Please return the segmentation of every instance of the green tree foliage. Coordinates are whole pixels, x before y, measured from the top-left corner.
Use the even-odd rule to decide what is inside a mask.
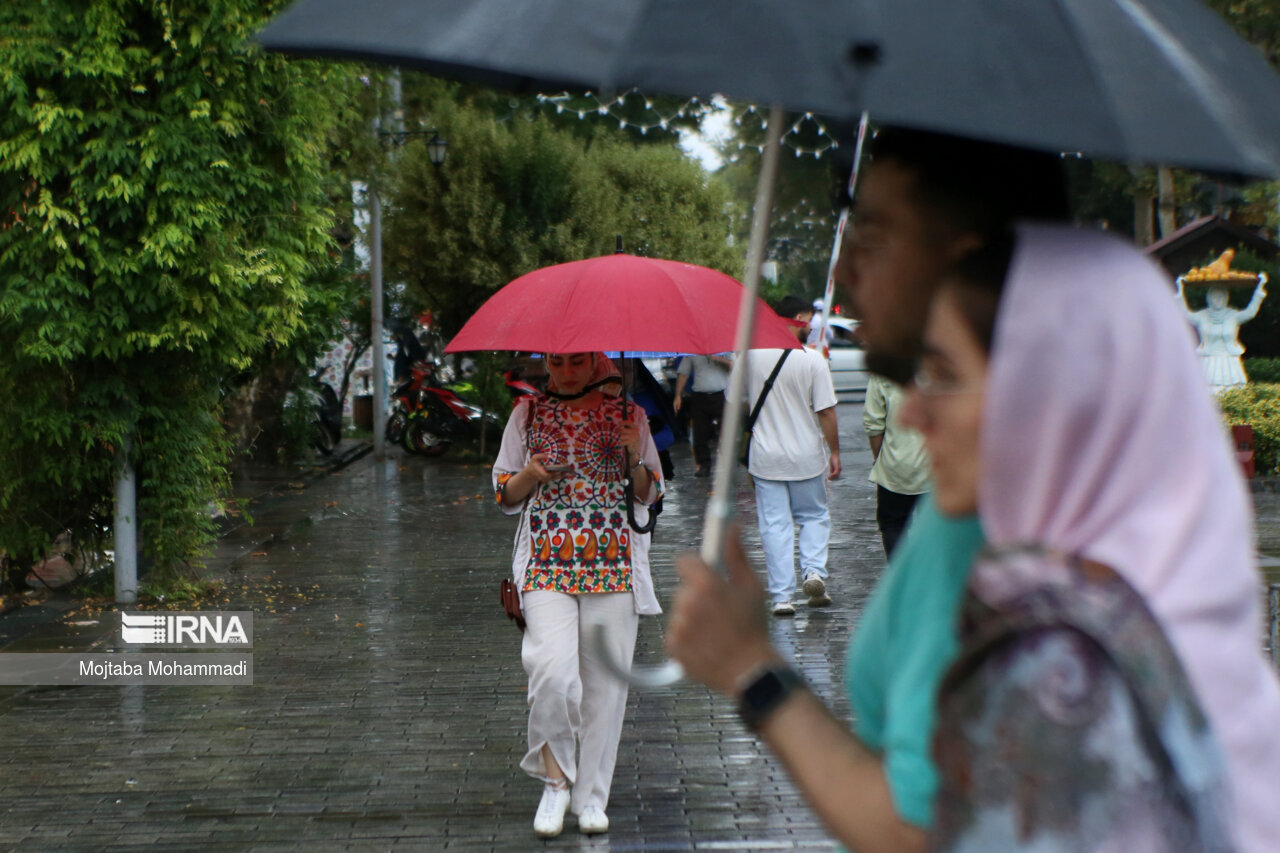
[[[443,84],[429,104],[431,124],[449,139],[448,160],[442,168],[430,164],[422,140],[411,141],[402,151],[386,197],[384,253],[388,279],[405,283],[409,311],[431,310],[447,334],[454,333],[492,292],[513,279],[536,268],[613,252],[617,235],[621,235],[627,252],[699,263],[740,276],[742,258],[725,242],[729,232],[727,193],[708,185],[702,169],[669,146],[636,145],[623,135],[570,133],[541,116],[502,117],[457,95],[457,88]]]
[[[1255,358],[1244,358],[1244,365],[1249,382],[1255,383],[1280,384],[1280,358]]]
[[[796,153],[796,148],[806,151],[825,148],[833,137],[818,135],[819,123],[790,114],[784,118],[784,144],[781,151],[766,245],[766,259],[776,262],[778,274],[777,283],[761,282],[762,296],[768,301],[790,294],[818,299],[824,292],[839,208],[843,202],[856,136],[856,124],[825,122],[824,133],[832,133],[846,156],[837,156],[841,149],[827,149],[821,157]],[[745,104],[730,104],[730,109],[741,121],[723,147],[727,163],[715,176],[725,184],[738,204],[733,235],[744,251],[747,246],[762,158],[756,148],[765,142],[767,110],[748,111]]]
[[[279,4],[270,0],[205,0],[199,4],[158,0],[22,0],[0,10],[0,187],[8,209],[0,223],[0,348],[0,386],[6,402],[0,413],[0,546],[19,564],[31,561],[64,528],[83,539],[100,532],[110,512],[111,486],[121,446],[131,441],[137,471],[142,545],[161,568],[196,559],[211,535],[209,508],[224,486],[228,446],[218,418],[223,383],[269,345],[284,346],[304,329],[308,278],[333,263],[325,169],[327,130],[342,99],[344,67],[292,62],[263,53],[247,40]]]
[[[1280,6],[1272,0],[1207,0],[1207,4],[1216,11],[1244,38],[1260,50],[1274,68],[1280,71]]]

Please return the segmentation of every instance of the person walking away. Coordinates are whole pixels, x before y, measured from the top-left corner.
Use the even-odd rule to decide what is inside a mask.
[[[584,835],[608,831],[607,807],[628,692],[626,684],[612,675],[585,636],[589,625],[604,624],[607,650],[613,660],[631,663],[640,615],[660,613],[648,565],[649,536],[635,533],[627,519],[624,474],[633,479],[636,523],[643,526],[662,491],[659,459],[642,409],[615,396],[621,385],[610,361],[601,353],[548,354],[548,393],[521,397],[510,416],[492,473],[497,502],[505,514],[520,516],[513,554],[512,570],[527,624],[520,658],[529,677],[528,749],[519,767],[545,784],[533,825],[538,837],[554,837],[562,831],[565,811],[572,810]]]
[[[729,372],[733,365],[732,358],[722,355],[693,355],[682,358],[677,371],[677,380],[673,403],[674,409],[678,414],[683,404],[683,395],[692,378],[690,401],[693,452],[695,463],[695,476],[705,477],[710,475],[712,462],[710,449],[714,423],[722,417]]]
[[[863,410],[863,425],[868,437],[874,460],[869,478],[877,487],[876,518],[886,556],[891,556],[920,495],[929,489],[928,459],[920,433],[903,426],[899,419],[900,407],[906,396],[900,386],[878,375],[872,375],[869,380]]]
[[[841,471],[835,394],[829,368],[821,355],[809,349],[787,350],[749,350],[746,358],[748,403],[752,406],[765,395],[750,437],[748,470],[754,481],[757,516],[766,564],[771,608],[775,616],[794,615],[792,600],[796,586],[797,525],[802,588],[812,608],[832,603],[826,589],[830,520],[825,480],[838,478]],[[803,341],[813,307],[804,300],[790,295],[779,302],[776,313],[793,322],[797,339]],[[765,383],[782,359],[772,388],[765,392]]]

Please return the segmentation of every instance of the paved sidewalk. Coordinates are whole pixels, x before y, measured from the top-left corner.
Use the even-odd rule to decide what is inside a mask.
[[[487,467],[411,458],[394,448],[385,464],[367,457],[259,514],[253,526],[230,531],[210,566],[228,577],[227,595],[205,609],[253,610],[255,683],[250,687],[0,687],[0,849],[24,850],[327,850],[835,850],[779,766],[743,729],[729,703],[689,684],[654,693],[632,693],[609,810],[611,832],[586,839],[569,819],[564,836],[546,843],[535,838],[530,825],[542,786],[515,768],[525,748],[526,711],[518,632],[501,614],[496,587],[509,565],[514,523],[493,508]],[[832,607],[774,624],[779,644],[793,654],[819,693],[847,715],[840,685],[844,642],[883,561],[874,524],[874,492],[865,477],[870,461],[855,405],[840,409],[847,473],[833,490]],[[677,455],[678,472],[659,525],[652,561],[662,601],[674,589],[673,555],[697,547],[706,483],[692,479],[688,457]],[[80,615],[33,633],[5,651],[118,649],[116,614]],[[662,618],[643,619],[637,661],[660,660]],[[758,554],[753,508],[745,486],[739,497],[750,549]]]
[[[611,830],[605,837],[581,837],[570,819],[561,838],[542,843],[530,829],[541,786],[515,768],[525,748],[526,709],[517,630],[501,615],[496,586],[508,569],[514,524],[491,505],[488,468],[413,458],[394,448],[385,464],[367,457],[260,510],[253,526],[233,529],[220,541],[210,569],[228,578],[226,595],[205,609],[254,610],[255,685],[248,687],[0,687],[0,850],[367,850],[530,851],[836,850],[777,763],[744,731],[729,703],[689,684],[654,693],[632,693],[609,810]],[[883,565],[859,406],[839,406],[845,476],[832,487],[831,607],[774,622],[775,638],[840,715],[849,713],[840,685],[846,639]],[[664,604],[674,588],[673,555],[697,547],[706,481],[695,481],[686,451],[680,455],[653,552],[656,581]],[[118,649],[116,614],[75,615],[36,631],[5,651]],[[1263,552],[1280,554],[1280,494],[1257,494]],[[662,618],[643,619],[637,661],[660,660]],[[752,504],[745,486],[738,495],[750,552],[760,554]]]

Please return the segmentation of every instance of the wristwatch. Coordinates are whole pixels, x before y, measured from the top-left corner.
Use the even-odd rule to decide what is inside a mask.
[[[741,692],[738,707],[739,715],[748,729],[754,732],[758,732],[769,716],[797,689],[805,684],[803,678],[791,668],[783,664],[772,664],[754,671],[746,680],[746,686]]]

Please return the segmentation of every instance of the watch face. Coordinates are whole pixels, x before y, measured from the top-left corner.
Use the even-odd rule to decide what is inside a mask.
[[[784,686],[776,671],[771,669],[761,674],[747,689],[743,694],[743,698],[746,703],[754,708],[767,707],[769,703],[785,690]]]
[[[800,677],[792,670],[784,666],[775,666],[765,670],[747,686],[742,695],[739,705],[739,713],[746,725],[754,730],[763,724],[768,715],[787,698],[801,682]]]

